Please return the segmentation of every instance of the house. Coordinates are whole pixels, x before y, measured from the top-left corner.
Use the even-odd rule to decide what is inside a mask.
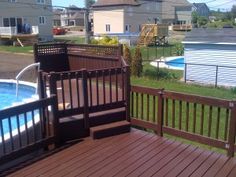
[[[210,12],[210,10],[206,4],[207,3],[193,3],[193,11],[194,11],[198,14],[196,15],[202,16],[208,18],[209,18]]]
[[[53,9],[53,26],[61,26],[61,14],[63,10],[61,9]]]
[[[161,0],[138,0],[140,1],[134,0],[118,0],[114,1],[108,0],[99,0],[92,6],[93,14],[94,30],[94,34],[120,33],[139,33],[141,29],[141,24],[154,23],[161,23]]]
[[[16,35],[24,33],[31,34],[38,34],[39,39],[42,41],[48,41],[53,39],[52,32],[52,4],[51,0],[27,0],[29,1],[21,0],[4,0],[0,2],[1,9],[0,14],[0,35],[7,35],[9,36]]]
[[[73,5],[69,7],[62,11],[60,15],[61,22],[61,26],[84,26],[84,13],[83,11],[78,9],[79,8]]]
[[[190,3],[186,0],[177,0],[179,1],[173,0],[163,0],[162,3],[162,23],[167,24],[177,24],[181,25],[184,24],[189,25],[191,24],[192,4]]]
[[[172,24],[176,23],[183,24],[191,24],[191,11],[192,5],[185,0],[181,0],[181,3],[171,0],[174,2],[170,2],[170,0],[118,0],[114,1],[106,0],[99,0],[91,7],[93,8],[94,22],[94,34],[120,33],[139,33],[141,30],[141,24],[150,24],[159,23]]]
[[[184,51],[185,63],[187,63],[185,70],[186,75],[185,76],[186,80],[201,83],[213,85],[232,86],[236,86],[236,41],[236,29],[194,29],[190,34],[189,32],[183,42],[184,46]]]

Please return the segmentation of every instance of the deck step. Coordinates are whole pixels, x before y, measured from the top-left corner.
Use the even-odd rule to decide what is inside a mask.
[[[94,139],[98,139],[102,138],[116,135],[128,132],[130,131],[130,126],[131,126],[130,122],[126,121],[117,121],[112,123],[101,125],[95,127],[91,127],[90,130],[90,136]]]

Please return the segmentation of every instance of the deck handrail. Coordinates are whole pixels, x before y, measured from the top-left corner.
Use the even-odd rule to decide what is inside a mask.
[[[134,125],[153,130],[162,136],[164,133],[179,137],[218,148],[225,149],[227,152],[228,156],[233,156],[235,151],[236,145],[235,141],[236,133],[236,101],[232,100],[227,100],[188,94],[166,91],[163,89],[158,89],[136,86],[131,86],[131,123]]]
[[[52,95],[52,97],[39,100],[33,102],[18,106],[5,109],[0,111],[0,149],[1,147],[0,156],[0,166],[6,163],[24,156],[26,156],[31,153],[35,152],[44,148],[51,144],[58,144],[58,121],[55,114],[55,103],[56,97]],[[8,132],[3,132],[8,128]],[[50,116],[48,115],[50,111]],[[25,159],[28,157],[24,157]]]

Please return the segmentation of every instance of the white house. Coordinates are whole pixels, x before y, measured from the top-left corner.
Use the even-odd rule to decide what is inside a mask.
[[[1,10],[0,11],[0,35],[16,35],[24,33],[25,34],[37,34],[39,35],[39,39],[45,41],[51,40],[53,39],[52,30],[52,20],[53,16],[52,9],[52,1],[50,0],[2,0],[0,3]]]
[[[236,29],[193,29],[193,31],[187,35],[183,42],[184,46],[184,53],[185,61],[187,64],[185,70],[186,75],[185,76],[186,80],[201,83],[214,85],[231,86],[236,86]]]

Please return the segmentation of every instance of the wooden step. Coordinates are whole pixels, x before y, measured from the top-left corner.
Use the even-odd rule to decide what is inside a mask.
[[[126,121],[117,121],[119,122],[115,122],[98,126],[90,128],[90,136],[94,139],[98,139],[110,136],[112,136],[128,132],[130,131],[130,126],[131,126],[130,122]]]

